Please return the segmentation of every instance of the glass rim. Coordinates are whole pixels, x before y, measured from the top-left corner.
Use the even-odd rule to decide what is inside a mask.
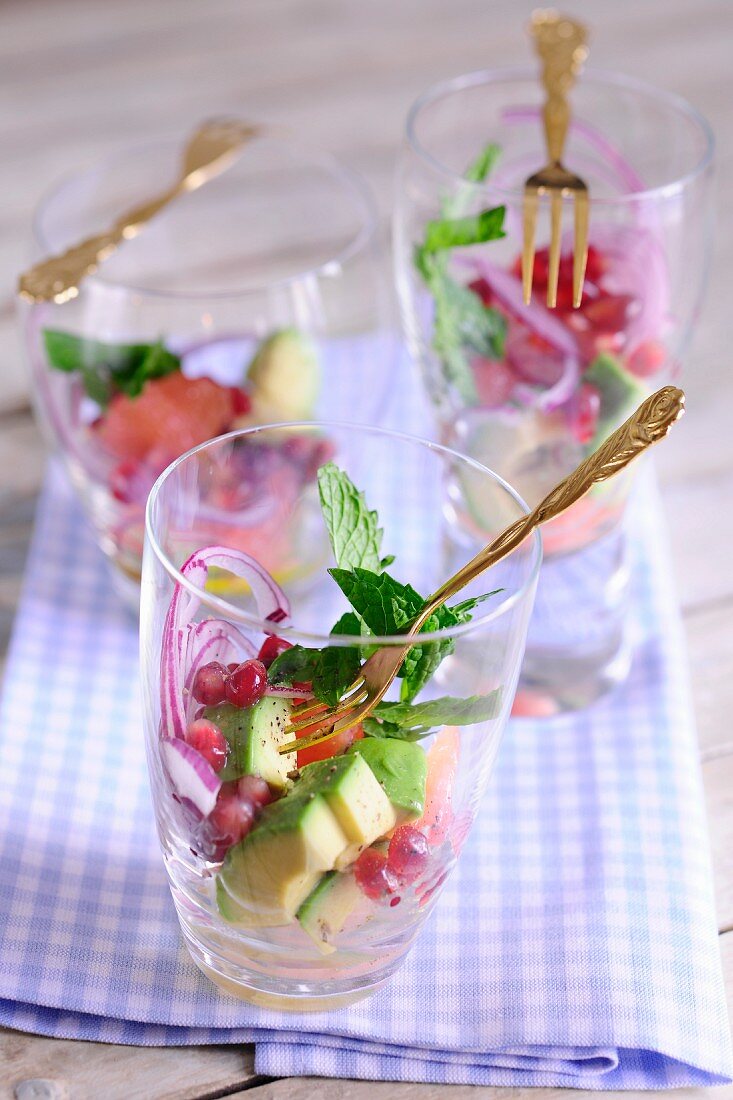
[[[615,71],[591,66],[583,71],[580,82],[618,88],[647,97],[684,117],[698,129],[704,138],[705,148],[698,162],[686,174],[653,187],[632,190],[611,198],[589,198],[592,206],[611,206],[675,195],[682,191],[711,166],[715,152],[715,136],[709,123],[701,112],[682,96],[659,88],[639,78]],[[412,104],[407,115],[405,133],[408,144],[420,158],[441,175],[475,193],[490,192],[520,201],[523,196],[523,187],[515,189],[494,185],[490,180],[482,183],[467,180],[433,155],[417,137],[416,127],[419,116],[426,107],[451,94],[479,86],[524,80],[537,81],[537,66],[514,65],[476,70],[438,81],[426,89]]]
[[[354,648],[354,636],[322,634],[301,630],[295,625],[276,624],[243,609],[191,582],[172,563],[162,547],[154,530],[152,513],[163,486],[179,467],[198,453],[224,442],[273,430],[315,429],[321,432],[329,428],[354,432],[367,433],[417,445],[455,459],[486,476],[518,505],[523,514],[529,514],[529,507],[517,491],[494,471],[452,448],[418,436],[372,425],[360,425],[345,421],[303,421],[274,423],[233,431],[202,443],[182,454],[160,474],[149,493],[145,511],[145,546],[150,548],[172,581],[213,609],[227,617],[263,632],[313,644]],[[465,623],[431,632],[420,632],[421,641],[430,642],[456,638],[473,632],[501,618],[526,599],[534,587],[542,561],[542,540],[539,530],[535,529],[530,536],[533,546],[532,558],[527,576],[517,590],[490,611]],[[404,645],[405,635],[370,635],[363,645],[395,646]]]
[[[84,284],[112,292],[123,291],[149,298],[185,301],[212,300],[216,301],[239,300],[268,291],[284,288],[314,277],[331,277],[330,269],[340,268],[377,239],[379,216],[377,202],[365,179],[328,151],[309,149],[299,141],[287,141],[264,133],[253,140],[290,149],[296,152],[300,160],[319,164],[340,182],[345,191],[350,191],[362,223],[348,242],[332,256],[315,265],[278,278],[235,290],[210,290],[190,291],[136,286],[133,282],[107,278],[100,270],[83,278]],[[124,147],[98,160],[82,170],[73,170],[60,177],[44,191],[33,210],[31,228],[33,239],[44,255],[50,256],[54,250],[41,229],[41,221],[50,203],[85,178],[108,171],[118,162],[126,162],[134,156],[172,145],[180,155],[184,142],[172,136],[158,141],[147,141]]]

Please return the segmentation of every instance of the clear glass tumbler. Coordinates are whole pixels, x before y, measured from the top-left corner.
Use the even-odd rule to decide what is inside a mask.
[[[547,159],[541,120],[542,93],[535,69],[477,71],[429,89],[411,109],[397,176],[394,229],[396,274],[406,337],[436,411],[443,441],[471,455],[506,478],[533,505],[629,414],[647,393],[679,374],[702,303],[712,234],[711,192],[713,140],[707,123],[687,102],[634,79],[587,70],[572,91],[573,116],[564,161],[587,182],[590,190],[590,247],[582,307],[572,309],[572,212],[566,203],[557,309],[547,309],[549,210],[540,202],[532,304],[522,302],[521,271],[523,181]],[[624,526],[630,481],[627,476],[600,487],[543,531],[545,556],[523,673],[524,699],[545,712],[584,705],[624,677],[630,660],[625,630],[629,574]],[[504,238],[445,250],[425,260],[428,223],[471,216],[497,206],[505,207]],[[491,144],[497,146],[481,165],[478,157]]]
[[[63,304],[19,305],[36,407],[51,445],[60,452],[113,569],[114,580],[135,608],[138,604],[145,500],[156,478],[173,459],[204,440],[250,424],[345,417],[367,423],[379,420],[393,378],[395,350],[384,260],[377,238],[374,202],[361,180],[330,156],[304,149],[293,142],[262,136],[243,148],[235,164],[196,192],[178,198],[83,282],[78,298]],[[56,187],[40,204],[34,222],[33,259],[55,254],[114,223],[126,210],[163,190],[177,174],[182,145],[172,140],[128,150]]]
[[[400,643],[400,635],[359,637],[329,632],[348,605],[327,569],[334,562],[320,507],[315,465],[297,467],[297,457],[318,452],[346,471],[378,514],[385,553],[396,555],[388,574],[426,595],[482,547],[487,524],[498,530],[527,511],[519,496],[492,472],[445,447],[388,431],[336,423],[253,429],[208,442],[174,462],[157,481],[148,502],[141,599],[141,669],[149,771],[160,840],[183,935],[195,963],[222,989],[256,1003],[292,1009],[321,1009],[349,1003],[377,989],[398,968],[434,904],[475,818],[514,698],[541,557],[538,534],[455,599],[462,601],[493,591],[467,621],[424,635],[423,657],[441,656],[437,669],[416,697],[415,730],[405,741],[384,735],[388,727],[360,727],[307,750],[278,754],[293,697],[309,697],[312,673],[283,685],[279,657],[302,660],[303,651],[328,647],[332,660]],[[397,794],[374,761],[374,753],[388,752],[390,773],[407,786]],[[269,670],[255,691],[247,677],[258,658]],[[481,527],[475,521],[475,501],[481,502]]]

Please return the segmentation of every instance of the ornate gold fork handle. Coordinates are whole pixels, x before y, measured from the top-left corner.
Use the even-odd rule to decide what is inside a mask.
[[[536,527],[557,517],[588,492],[593,485],[613,477],[648,448],[666,436],[672,425],[684,413],[684,392],[673,386],[666,386],[649,396],[625,422],[592,454],[550,492],[527,516],[522,517],[504,531],[434,593],[411,628],[411,634],[420,629],[435,609],[478,576],[517,548]]]
[[[179,194],[188,189],[184,178],[156,198],[138,206],[121,216],[107,232],[92,236],[56,256],[50,257],[28,270],[19,281],[18,287],[20,295],[31,301],[54,301],[61,304],[77,296],[79,285],[87,275],[94,273],[103,261],[113,253],[122,241],[131,239],[137,235],[142,227]]]
[[[436,609],[481,574],[511,553],[541,524],[557,517],[583,496],[595,484],[612,478],[648,448],[666,436],[672,425],[684,412],[684,392],[675,387],[666,386],[649,396],[625,422],[592,454],[550,492],[531,512],[508,527],[437,590],[411,624],[403,646],[380,647],[362,666],[360,677],[349,690],[355,697],[352,706],[348,697],[337,708],[325,709],[323,713],[314,713],[308,724],[319,728],[313,733],[285,743],[277,750],[282,754],[318,743],[362,722],[385,696],[411,646],[420,640],[419,632]]]
[[[573,85],[587,54],[587,32],[583,25],[568,18],[558,16],[554,11],[541,11],[534,14],[531,29],[542,65],[542,80],[546,95],[543,117],[548,156],[550,164],[560,166],[570,119],[570,111],[567,95]]]

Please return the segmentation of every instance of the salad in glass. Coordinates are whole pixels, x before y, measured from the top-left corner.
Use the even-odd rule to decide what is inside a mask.
[[[426,638],[406,656],[391,695],[363,723],[303,747],[291,746],[288,717],[301,700],[325,707],[336,704],[375,645],[399,644],[399,632],[424,603],[420,591],[402,579],[401,555],[384,555],[382,526],[372,503],[384,470],[399,471],[424,518],[431,514],[442,553],[413,574],[422,587],[453,560],[470,556],[473,537],[463,494],[481,486],[498,523],[525,510],[516,496],[489,472],[443,448],[384,432],[327,426],[340,461],[359,467],[362,447],[381,446],[385,464],[366,496],[333,460],[321,465],[281,524],[288,539],[307,528],[320,578],[290,599],[261,560],[225,544],[191,547],[210,487],[209,472],[235,444],[237,436],[207,444],[177,462],[157,483],[149,503],[141,630],[149,763],[160,836],[184,937],[198,966],[220,987],[261,1004],[313,1009],[349,1002],[380,986],[403,958],[465,843],[511,706],[539,562],[538,538],[497,568],[496,591],[468,588],[465,600],[439,609],[422,630]],[[414,564],[411,529],[385,524],[386,538]],[[282,443],[316,433],[304,426],[241,433],[240,440],[277,435]],[[382,492],[388,516],[400,496]]]
[[[20,315],[31,367],[34,395],[41,420],[80,493],[122,592],[137,604],[146,496],[158,476],[179,454],[208,439],[254,424],[328,418],[356,410],[357,418],[377,419],[387,391],[394,349],[388,332],[372,203],[361,182],[332,159],[263,136],[249,144],[232,167],[198,191],[179,199],[82,283],[79,296],[61,305],[20,303]],[[54,254],[112,219],[136,200],[157,190],[180,153],[173,142],[130,152],[57,188],[40,206],[36,221],[37,252]],[[258,462],[289,470],[288,485],[308,476],[314,456],[292,445],[286,456],[260,452]],[[251,516],[252,547],[268,535]]]
[[[572,227],[563,236],[556,309],[547,308],[549,203],[541,199],[531,302],[524,302],[520,267],[524,181],[543,163],[542,88],[532,69],[500,69],[469,74],[430,88],[410,111],[405,145],[398,171],[394,226],[396,274],[406,335],[435,408],[443,439],[499,472],[533,505],[609,435],[649,393],[677,375],[701,306],[711,240],[712,137],[705,121],[684,101],[626,77],[587,71],[572,92],[573,114],[564,161],[587,182],[590,190],[590,244],[581,308],[572,307]],[[543,530],[545,560],[525,672],[546,695],[549,709],[586,703],[623,677],[628,666],[625,619],[628,567],[622,525],[632,478],[627,475],[599,487]]]

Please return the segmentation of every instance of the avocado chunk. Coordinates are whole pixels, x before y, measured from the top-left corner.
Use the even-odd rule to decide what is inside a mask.
[[[336,949],[332,940],[343,930],[346,922],[364,897],[352,875],[332,871],[324,875],[311,893],[298,910],[296,916],[303,929],[311,938],[323,954],[332,954]]]
[[[279,754],[278,747],[288,739],[285,731],[291,710],[289,701],[266,695],[250,708],[239,708],[227,703],[205,709],[204,716],[218,726],[229,744],[229,752],[226,764],[219,774],[223,781],[236,779],[248,774],[258,775],[273,787],[284,789],[287,784],[287,773],[295,767],[295,753]]]
[[[316,762],[304,768],[300,778],[283,798],[267,806],[252,831],[228,852],[219,875],[227,896],[239,905],[238,920],[245,923],[241,908],[252,914],[249,923],[276,925],[289,923],[324,873],[334,869],[345,853],[359,851],[394,827],[395,815],[373,773],[360,756],[352,755]],[[386,801],[389,812],[375,810],[374,805],[383,806]]]
[[[347,753],[359,753],[368,764],[393,807],[397,810],[399,819],[403,820],[407,817],[420,817],[424,809],[427,768],[426,755],[418,744],[394,738],[365,737],[352,745]]]
[[[276,419],[294,420],[307,419],[313,415],[320,388],[321,372],[316,347],[309,338],[295,329],[291,328],[275,332],[261,343],[247,371],[247,379],[252,389],[253,410],[258,415],[275,415]]]
[[[638,379],[623,367],[613,356],[603,353],[595,359],[583,376],[583,380],[590,382],[598,388],[600,395],[600,410],[595,434],[589,445],[589,451],[595,450],[616,427],[620,425],[648,395],[649,389]]]

